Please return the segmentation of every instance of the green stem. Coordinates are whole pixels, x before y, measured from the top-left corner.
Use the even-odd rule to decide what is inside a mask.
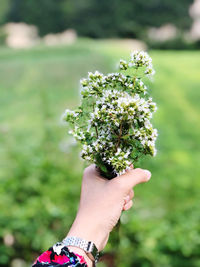
[[[98,138],[98,131],[97,126],[94,126],[96,133],[96,138]],[[92,106],[93,106],[93,113],[94,111],[94,102]]]
[[[138,69],[136,69],[135,75],[133,79],[133,90],[135,88],[135,84],[137,76]]]
[[[116,146],[116,152],[118,148],[119,147],[122,135],[122,122],[120,125],[120,134],[119,132],[118,140]]]

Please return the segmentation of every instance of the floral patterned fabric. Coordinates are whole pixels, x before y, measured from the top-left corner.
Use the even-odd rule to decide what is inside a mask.
[[[45,252],[38,257],[32,266],[33,267],[69,267],[87,267],[86,261],[85,261],[84,257],[69,251],[69,249],[61,243],[56,243],[55,245]]]

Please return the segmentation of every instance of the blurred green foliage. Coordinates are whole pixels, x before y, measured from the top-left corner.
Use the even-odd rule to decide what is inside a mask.
[[[6,21],[7,15],[8,14],[11,2],[10,0],[1,0],[0,13],[0,23],[4,23]]]
[[[61,0],[57,1],[53,0],[1,0],[2,4],[0,10],[0,22],[5,23],[6,21],[21,22],[21,21],[38,26],[41,36],[50,32],[60,32],[68,28],[76,29],[79,35],[97,38],[118,37],[131,37],[143,38],[146,30],[149,26],[161,26],[161,25],[169,22],[176,25],[179,29],[183,30],[187,29],[191,24],[191,19],[189,16],[188,9],[193,0],[179,0],[175,1],[171,0],[151,0],[147,1],[143,0],[125,0],[101,0],[101,2],[98,0]]]
[[[0,120],[0,261],[1,267],[10,266],[13,259],[18,258],[24,259],[29,265],[39,253],[46,249],[58,240],[62,239],[73,221],[78,203],[82,171],[85,164],[79,159],[79,149],[69,144],[66,129],[59,125],[60,116],[66,107],[73,108],[79,103],[79,79],[86,76],[88,71],[98,70],[104,72],[113,71],[115,64],[119,59],[128,57],[128,53],[122,48],[109,42],[80,40],[74,46],[53,48],[39,47],[30,50],[20,51],[5,49],[0,49],[0,88],[1,92],[0,103],[1,107]],[[158,104],[159,109],[154,119],[155,126],[159,129],[159,138],[157,143],[158,155],[155,159],[149,158],[142,161],[140,166],[152,170],[152,178],[149,183],[138,186],[135,190],[135,203],[131,211],[124,213],[121,220],[122,224],[120,230],[120,243],[115,245],[113,237],[104,251],[110,255],[115,252],[116,246],[120,249],[117,266],[151,267],[178,267],[183,266],[200,267],[200,214],[199,210],[200,202],[199,196],[200,176],[199,164],[200,152],[199,134],[200,130],[199,100],[200,94],[199,86],[200,82],[199,70],[200,54],[196,52],[168,52],[152,51],[151,55],[156,69],[155,83],[151,84],[152,92],[154,99]],[[14,238],[14,243],[10,244],[5,238],[11,234]]]

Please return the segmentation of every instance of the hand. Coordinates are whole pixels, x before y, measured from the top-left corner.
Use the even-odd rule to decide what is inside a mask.
[[[113,228],[117,223],[123,210],[128,210],[132,205],[133,192],[132,188],[138,184],[146,182],[150,179],[151,175],[150,171],[139,169],[133,169],[128,171],[124,174],[111,180],[108,180],[100,176],[94,164],[85,169],[83,177],[79,209],[75,220],[67,236],[76,236],[95,243],[99,251],[103,249],[108,241],[109,235]]]

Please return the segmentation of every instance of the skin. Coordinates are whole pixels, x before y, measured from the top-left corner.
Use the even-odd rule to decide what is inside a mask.
[[[70,230],[67,236],[76,236],[94,242],[100,252],[105,247],[108,241],[110,233],[120,218],[122,211],[128,210],[132,207],[134,194],[133,188],[138,184],[149,181],[151,174],[148,170],[139,169],[131,169],[124,174],[111,180],[107,180],[100,176],[96,169],[95,165],[91,165],[85,169],[83,176],[79,208],[76,217]],[[92,267],[92,262],[88,257],[83,250],[73,247],[69,247],[70,250],[81,255],[83,255],[87,262],[88,267]]]

